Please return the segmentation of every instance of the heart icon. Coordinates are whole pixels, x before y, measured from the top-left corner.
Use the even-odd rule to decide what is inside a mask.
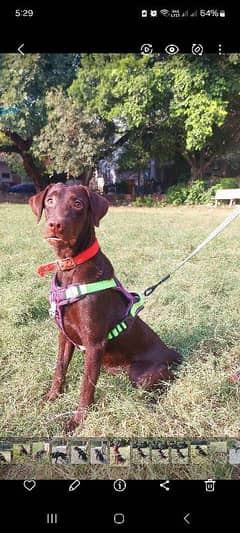
[[[34,480],[25,480],[23,483],[25,489],[29,491],[31,491],[35,488],[36,484],[36,481]]]

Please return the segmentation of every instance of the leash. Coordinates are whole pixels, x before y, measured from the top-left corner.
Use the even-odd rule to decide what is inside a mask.
[[[175,268],[168,274],[162,278],[155,284],[148,287],[143,291],[143,295],[146,297],[150,296],[153,292],[158,286],[166,281],[175,273],[181,268],[194,256],[208,244],[212,240],[226,228],[236,217],[240,215],[240,206],[230,215],[214,230],[210,234],[201,244],[199,244],[193,252]]]

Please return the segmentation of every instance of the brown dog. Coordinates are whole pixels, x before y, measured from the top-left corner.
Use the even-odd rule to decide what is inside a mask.
[[[100,220],[108,211],[108,203],[106,199],[90,191],[85,186],[73,185],[67,186],[61,183],[46,186],[43,191],[30,198],[29,203],[39,222],[44,209],[46,217],[45,237],[55,250],[58,261],[38,268],[41,275],[52,270],[57,270],[51,289],[51,309],[60,329],[58,358],[52,385],[45,399],[55,400],[63,390],[66,373],[75,347],[84,346],[85,352],[84,371],[79,405],[75,414],[68,422],[67,430],[72,431],[84,420],[88,406],[93,402],[96,384],[102,365],[113,373],[123,370],[127,372],[132,384],[146,388],[151,388],[163,380],[170,380],[174,377],[171,367],[174,363],[180,363],[182,359],[180,354],[166,346],[152,329],[138,317],[134,304],[139,305],[137,295],[126,292],[114,275],[113,266],[100,249],[96,240],[94,226],[98,226]],[[108,280],[116,286],[106,287],[93,282]],[[87,292],[94,289],[95,284],[98,288],[97,292]]]

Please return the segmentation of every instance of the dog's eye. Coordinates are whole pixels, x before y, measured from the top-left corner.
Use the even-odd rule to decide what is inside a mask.
[[[54,202],[53,198],[49,198],[46,200],[46,204],[49,206],[51,206],[55,203]]]
[[[78,208],[82,208],[83,206],[81,201],[77,200],[75,200],[74,203],[74,207]]]

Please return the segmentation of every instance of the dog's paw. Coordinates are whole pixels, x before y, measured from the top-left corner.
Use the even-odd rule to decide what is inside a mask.
[[[81,422],[80,420],[76,419],[76,417],[72,416],[68,421],[66,425],[66,433],[71,434],[73,434],[75,430],[79,425]]]
[[[61,393],[56,391],[49,390],[48,392],[44,394],[41,400],[41,405],[44,405],[45,403],[54,401],[58,398]]]
[[[73,433],[77,427],[83,423],[87,415],[87,410],[86,408],[82,408],[82,409],[76,412],[74,416],[71,417],[68,421],[66,425],[66,432],[69,433]]]

